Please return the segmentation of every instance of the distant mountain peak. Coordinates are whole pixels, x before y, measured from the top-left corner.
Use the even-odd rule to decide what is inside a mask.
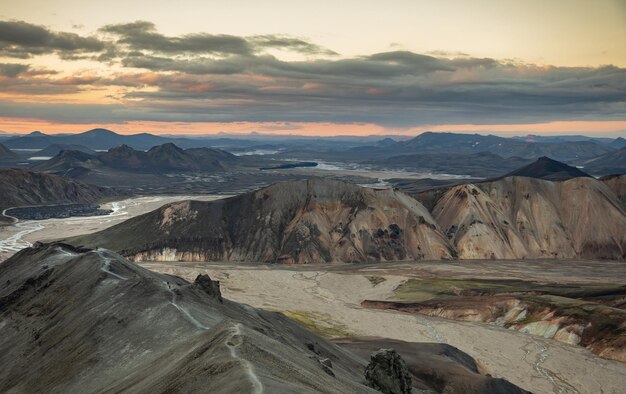
[[[110,130],[101,128],[95,128],[82,133],[83,135],[100,136],[117,136],[118,134]]]
[[[47,136],[47,135],[39,131],[34,131],[30,133],[26,136]]]
[[[525,166],[506,175],[504,177],[515,176],[519,176],[551,180],[565,180],[578,177],[590,177],[589,175],[577,168],[550,158],[546,156],[542,156],[535,161]]]
[[[169,142],[171,143],[167,143],[152,147],[148,152],[183,152],[183,149],[182,149],[173,143]]]

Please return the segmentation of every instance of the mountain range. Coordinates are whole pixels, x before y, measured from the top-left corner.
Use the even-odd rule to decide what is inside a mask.
[[[24,136],[15,137],[4,140],[5,145],[12,149],[43,149],[55,144],[72,145],[80,145],[95,150],[108,149],[125,144],[133,147],[137,149],[148,149],[156,145],[173,142],[173,139],[158,136],[146,133],[127,135],[122,135],[106,129],[97,128],[82,133],[49,135],[36,131]]]
[[[622,259],[626,256],[626,214],[620,197],[614,193],[625,178],[620,178],[611,186],[586,175],[559,182],[523,176],[510,176],[491,181],[464,184],[417,193],[413,198],[394,189],[374,190],[344,182],[319,179],[282,182],[257,191],[222,200],[208,202],[188,201],[171,204],[99,232],[69,239],[68,243],[89,247],[102,246],[116,251],[134,260],[211,261],[233,261],[299,263],[355,262],[454,258],[469,259],[603,258]],[[545,168],[539,168],[539,175],[546,177]]]
[[[162,145],[154,146],[146,152],[134,149],[126,145],[113,148],[105,152],[99,152],[92,154],[79,151],[62,151],[51,159],[35,166],[35,170],[72,177],[83,177],[87,174],[94,171],[103,173],[109,170],[114,170],[131,173],[149,173],[158,174],[166,172],[191,172],[195,171],[208,172],[215,172],[224,171],[227,166],[242,161],[239,157],[222,150],[209,148],[193,148],[184,150],[171,143],[167,143]]]

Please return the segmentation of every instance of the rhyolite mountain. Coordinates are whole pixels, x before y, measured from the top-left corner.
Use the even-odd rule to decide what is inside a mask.
[[[53,158],[34,167],[36,170],[68,176],[83,176],[91,171],[106,172],[106,169],[134,173],[190,172],[194,171],[211,172],[224,171],[227,166],[241,161],[239,157],[219,149],[205,148],[193,148],[184,150],[171,143],[167,143],[162,145],[154,146],[146,152],[134,149],[129,146],[124,145],[94,154],[75,151],[63,151]]]
[[[31,205],[65,204],[72,203],[94,203],[105,197],[117,194],[114,190],[87,184],[57,176],[24,169],[0,169],[0,208],[17,207]]]
[[[626,255],[626,214],[620,200],[608,185],[591,177],[580,177],[558,182],[525,177],[507,177],[501,179],[472,184],[466,184],[415,194],[416,198],[432,209],[432,216],[454,245],[458,257],[462,259],[491,259],[584,258],[623,259]]]
[[[544,156],[529,164],[528,165],[508,173],[505,177],[516,176],[528,177],[542,179],[557,181],[560,180],[565,180],[578,177],[589,177],[589,175],[577,168]]]
[[[366,385],[364,373],[368,360],[320,337],[279,313],[265,311],[222,298],[219,283],[199,274],[193,284],[175,276],[153,272],[132,263],[117,254],[103,249],[87,250],[60,244],[36,244],[21,251],[0,265],[0,276],[4,284],[0,287],[0,384],[0,392],[98,393],[109,392],[159,393],[219,392],[230,393],[378,393]],[[405,343],[412,386],[427,392],[466,393],[522,393],[526,392],[502,379],[496,379],[480,373],[475,360],[451,346],[443,345]],[[379,342],[356,338],[360,346],[378,346]],[[432,374],[432,366],[437,366],[437,374]]]
[[[311,179],[276,183],[263,189],[226,199],[209,202],[187,201],[169,204],[152,212],[139,216],[100,232],[71,239],[72,244],[92,247],[99,246],[109,248],[135,260],[172,260],[199,261],[216,260],[294,263],[318,263],[338,261],[352,262],[427,259],[448,259],[453,257],[453,249],[426,209],[415,200],[403,193],[392,190],[375,190],[344,182],[320,179]]]
[[[626,255],[626,216],[621,201],[607,184],[588,176],[557,182],[525,177],[508,177],[493,181],[459,185],[415,194],[423,205],[407,195],[391,189],[375,190],[343,182],[319,179],[282,182],[260,190],[227,199],[209,202],[187,201],[174,203],[93,234],[71,238],[66,242],[86,247],[104,246],[135,260],[208,261],[235,261],[292,263],[355,262],[431,259],[498,259],[583,258],[623,259]]]

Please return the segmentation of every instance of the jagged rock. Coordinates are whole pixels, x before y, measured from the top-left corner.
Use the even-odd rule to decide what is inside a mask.
[[[208,275],[204,274],[200,274],[195,278],[194,284],[202,289],[206,293],[211,296],[217,298],[220,302],[224,302],[223,301],[220,288],[220,282],[212,280]]]
[[[372,354],[370,362],[366,368],[365,375],[366,381],[369,386],[387,394],[410,394],[412,390],[411,377],[404,361],[400,355],[393,349],[381,349]]]

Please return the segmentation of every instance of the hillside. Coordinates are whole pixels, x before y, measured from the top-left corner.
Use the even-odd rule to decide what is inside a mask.
[[[37,244],[32,248],[25,249],[0,265],[4,285],[0,289],[0,346],[3,350],[0,354],[0,392],[82,392],[187,393],[192,392],[265,393],[378,393],[365,385],[364,372],[368,359],[332,344],[279,313],[268,312],[222,298],[219,283],[204,275],[198,275],[193,284],[175,276],[153,272],[134,264],[107,250],[83,250],[60,244]],[[521,389],[502,379],[496,379],[480,373],[475,360],[452,346],[405,343],[408,348],[420,350],[418,354],[406,354],[410,369],[411,385],[424,389],[445,388],[447,393],[524,393]],[[365,340],[360,346],[376,346],[380,343]],[[437,365],[437,374],[430,372],[430,365]]]
[[[0,162],[13,161],[18,160],[19,156],[15,153],[2,144],[0,144]]]
[[[561,180],[565,180],[578,177],[589,177],[589,175],[575,167],[570,166],[566,164],[549,158],[544,156],[538,159],[532,163],[509,173],[504,177],[516,176],[529,177],[533,178],[557,181]]]
[[[391,190],[374,190],[343,182],[319,179],[280,182],[263,189],[228,199],[209,202],[187,201],[168,205],[100,232],[69,240],[75,245],[107,247],[135,260],[176,260],[197,261],[216,260],[294,263],[318,263],[340,261],[352,262],[427,259],[446,259],[452,257],[452,249],[426,209],[407,195]]]
[[[80,203],[93,203],[106,196],[114,194],[111,190],[63,178],[59,176],[22,169],[0,169],[0,208],[34,205]]]
[[[626,255],[626,215],[620,200],[606,184],[593,178],[583,177],[558,182],[522,177],[509,177],[475,184],[464,184],[417,194],[424,205],[398,191],[367,189],[348,183],[319,179],[283,182],[257,191],[228,199],[209,202],[187,201],[168,205],[100,232],[70,239],[71,244],[91,247],[101,245],[136,260],[179,261],[234,261],[295,263],[352,262],[459,258],[463,259],[584,258],[623,259]]]
[[[95,151],[84,146],[75,144],[53,144],[48,146],[35,154],[38,156],[45,157],[52,157],[58,155],[62,151],[77,151],[90,154],[92,155],[96,153]]]
[[[576,178],[561,182],[554,182],[523,177],[509,177],[498,180],[474,184],[458,185],[446,190],[437,200],[432,211],[433,217],[455,245],[459,258],[466,259],[577,258],[595,258],[618,259],[626,257],[626,217],[621,202],[603,182],[587,177]]]
[[[607,153],[586,161],[581,162],[582,166],[584,166],[585,171],[595,175],[601,175],[626,174],[626,147],[625,147],[618,150]]]

